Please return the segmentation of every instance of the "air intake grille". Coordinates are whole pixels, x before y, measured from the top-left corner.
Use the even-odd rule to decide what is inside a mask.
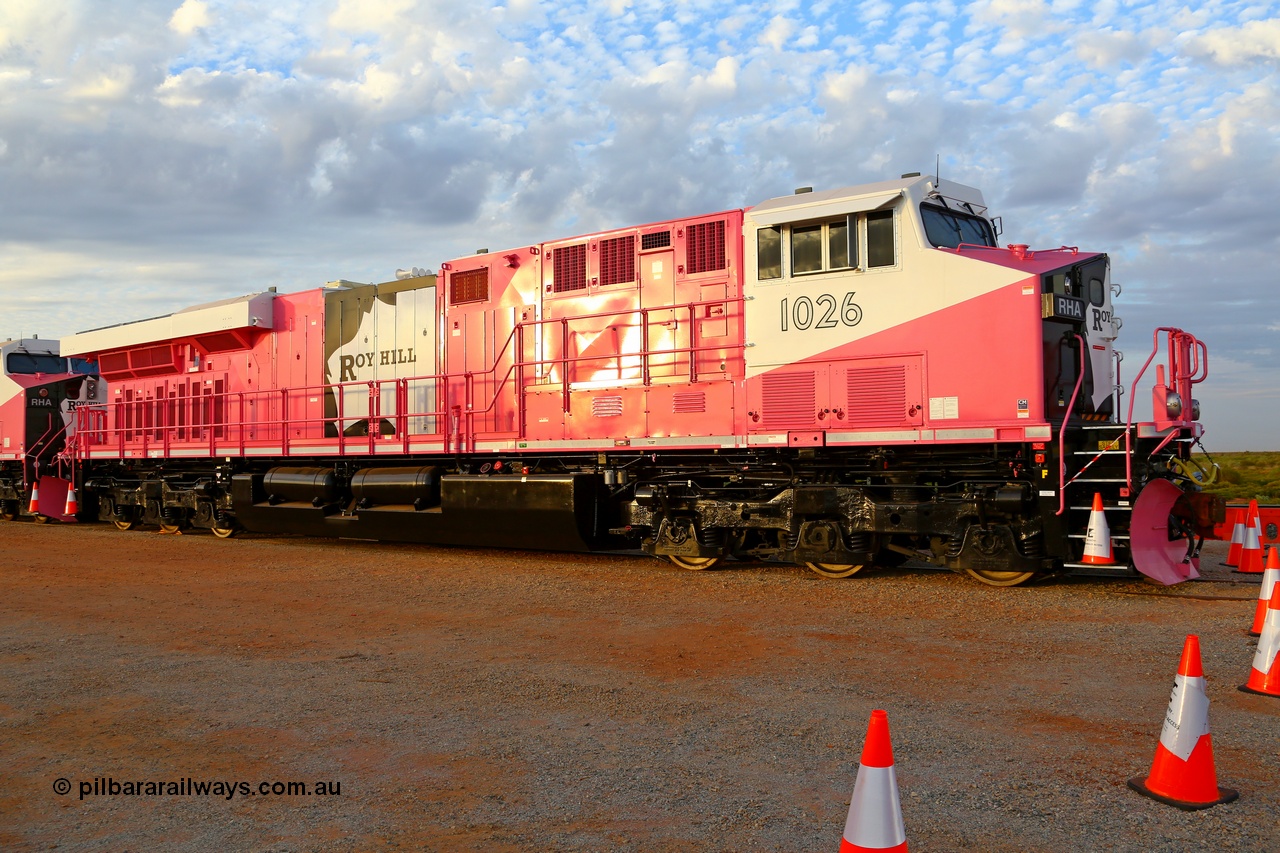
[[[641,235],[641,250],[647,250],[670,247],[671,245],[671,231],[664,231],[645,234]]]
[[[792,373],[771,373],[762,377],[762,420],[768,427],[812,426],[816,416],[816,384],[815,375],[812,371]]]
[[[554,281],[553,292],[558,293],[585,289],[587,284],[586,279],[586,243],[556,249],[554,253]]]
[[[673,394],[673,413],[702,413],[706,411],[705,392],[677,392]]]
[[[634,282],[636,277],[635,252],[635,235],[629,235],[622,237],[600,240],[600,284],[606,286]]]
[[[692,274],[726,269],[725,240],[725,222],[721,220],[688,226],[686,246],[688,272]]]
[[[847,374],[848,414],[849,423],[855,425],[899,423],[907,419],[906,368],[900,365],[849,370]]]
[[[623,415],[623,401],[621,396],[603,396],[592,399],[592,413],[594,417],[615,417]]]
[[[450,304],[458,304],[483,301],[489,299],[489,269],[487,267],[474,270],[460,271],[452,274],[450,278]]]

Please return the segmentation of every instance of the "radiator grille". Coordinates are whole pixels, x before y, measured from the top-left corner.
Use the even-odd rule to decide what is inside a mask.
[[[458,304],[482,301],[489,299],[489,269],[486,267],[475,270],[461,271],[452,274],[450,278],[450,304]]]
[[[606,286],[634,282],[636,277],[635,235],[629,235],[621,237],[600,240],[600,284]]]
[[[688,272],[692,274],[726,269],[725,240],[725,220],[712,221],[688,226],[686,246]]]
[[[558,293],[585,289],[587,285],[586,278],[586,243],[558,248],[554,252],[553,292]]]
[[[762,377],[762,397],[761,416],[764,424],[769,427],[810,426],[814,423],[816,412],[816,384],[815,375],[812,371],[780,374],[772,373]]]
[[[847,416],[852,425],[862,425],[880,423],[899,423],[907,419],[906,412],[907,407],[906,368],[901,365],[886,366],[848,370],[847,377],[848,409]]]

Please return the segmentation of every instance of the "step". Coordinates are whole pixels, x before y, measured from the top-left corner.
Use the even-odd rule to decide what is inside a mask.
[[[1126,565],[1102,566],[1084,563],[1067,562],[1063,564],[1063,568],[1071,571],[1073,575],[1089,575],[1105,577],[1131,577],[1136,576],[1136,572]]]

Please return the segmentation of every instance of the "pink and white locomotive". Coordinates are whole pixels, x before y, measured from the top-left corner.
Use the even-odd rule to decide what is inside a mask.
[[[261,292],[156,318],[77,334],[60,342],[68,376],[44,383],[96,382],[63,430],[41,436],[30,393],[7,403],[0,498],[5,513],[209,529],[224,538],[238,529],[451,544],[579,550],[640,549],[695,570],[734,556],[802,564],[830,578],[915,557],[1003,586],[1059,571],[1144,573],[1166,584],[1197,576],[1198,537],[1208,533],[1222,505],[1199,490],[1189,456],[1203,431],[1191,389],[1207,376],[1207,349],[1186,331],[1161,328],[1144,366],[1127,386],[1120,378],[1108,256],[1067,247],[1045,250],[997,245],[998,229],[977,189],[910,174],[896,181],[774,198],[751,207],[466,256],[380,285],[340,282],[298,293]],[[34,485],[61,495],[76,489],[75,516],[28,504]],[[1094,495],[1100,495],[1110,532],[1104,549],[1089,532]],[[1134,422],[1134,399],[1151,394],[1154,419]],[[71,364],[96,363],[92,380]]]

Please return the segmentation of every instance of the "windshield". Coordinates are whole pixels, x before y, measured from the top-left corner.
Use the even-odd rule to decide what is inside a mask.
[[[13,352],[8,355],[5,366],[8,375],[26,375],[39,373],[56,374],[67,373],[67,360],[61,356],[44,353],[31,353]]]
[[[921,205],[921,212],[927,236],[934,247],[957,248],[961,243],[988,246],[997,246],[993,229],[987,220],[978,216],[931,205]]]

